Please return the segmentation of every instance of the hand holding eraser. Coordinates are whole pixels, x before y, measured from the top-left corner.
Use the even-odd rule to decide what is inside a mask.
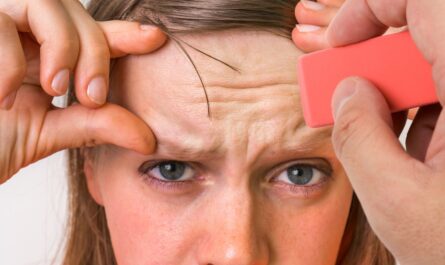
[[[411,108],[434,103],[438,101],[435,91],[435,86],[432,75],[432,67],[424,58],[416,46],[408,31],[390,35],[386,35],[348,46],[329,49],[301,56],[299,60],[298,73],[302,106],[306,124],[310,127],[318,127],[333,124],[333,115],[331,109],[331,103],[333,92],[340,81],[351,76],[358,76],[368,79],[378,87],[386,99],[392,112],[404,110]]]

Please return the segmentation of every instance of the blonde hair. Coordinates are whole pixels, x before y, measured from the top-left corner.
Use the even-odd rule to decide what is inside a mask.
[[[157,25],[176,41],[175,34],[182,33],[191,33],[238,28],[272,30],[289,38],[296,23],[293,9],[299,0],[128,0],[91,0],[88,6],[88,11],[97,20],[128,20]],[[89,193],[86,182],[86,178],[83,171],[84,157],[81,149],[71,149],[69,153],[69,211],[68,234],[63,265],[112,265],[117,264],[114,256],[104,208],[96,203]],[[348,265],[392,265],[396,263],[392,256],[378,239],[372,231],[357,199],[354,194],[342,245],[343,245],[337,264]],[[71,87],[68,101],[69,105],[76,101],[73,90]]]

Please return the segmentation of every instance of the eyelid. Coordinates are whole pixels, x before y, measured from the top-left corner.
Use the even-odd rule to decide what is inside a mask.
[[[176,160],[163,159],[161,160],[154,160],[145,162],[139,167],[138,172],[142,180],[148,185],[154,188],[159,191],[163,192],[176,194],[184,192],[191,191],[191,187],[196,187],[196,184],[202,181],[201,176],[199,172],[192,163]],[[183,180],[169,180],[157,177],[153,175],[150,171],[159,166],[162,162],[177,162],[184,163],[186,167],[193,171],[193,176],[187,179]]]
[[[178,162],[186,164],[186,165],[192,167],[194,170],[193,164],[186,161],[177,160],[169,159],[157,159],[155,160],[149,160],[144,162],[139,166],[138,171],[142,173],[144,173],[152,169],[160,164],[164,162]]]
[[[274,182],[282,182],[289,185],[293,185],[303,187],[307,187],[319,185],[321,182],[325,181],[327,177],[325,173],[324,173],[320,170],[312,166],[300,165],[299,165],[295,167],[307,168],[305,169],[310,169],[312,170],[312,174],[311,178],[308,182],[308,183],[301,184],[293,183],[290,179],[288,175],[288,171],[292,166],[285,169],[281,171],[282,172],[275,177],[273,179]]]
[[[267,175],[266,180],[270,181],[275,178],[284,170],[291,166],[296,165],[313,167],[318,170],[319,170],[328,177],[331,177],[333,173],[333,170],[331,165],[326,159],[322,158],[304,158],[300,159],[296,159],[285,162],[279,165],[274,167]]]
[[[159,159],[157,160],[145,161],[138,169],[139,174],[144,175],[150,175],[149,172],[150,171],[157,167],[162,163],[169,162],[175,162],[182,163],[191,170],[194,172],[193,177],[189,179],[182,181],[191,181],[195,179],[200,181],[200,178],[199,178],[201,170],[192,162],[178,160],[166,159]],[[165,180],[151,176],[161,181],[170,182],[174,182],[174,181]],[[181,181],[177,181],[175,182],[180,182]]]

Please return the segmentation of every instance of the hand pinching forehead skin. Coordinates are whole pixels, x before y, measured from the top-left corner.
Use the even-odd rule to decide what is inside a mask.
[[[210,99],[211,119],[207,115],[207,104],[196,72],[181,50],[172,41],[155,54],[129,57],[118,62],[112,77],[112,100],[127,107],[150,125],[158,141],[156,153],[146,156],[113,147],[102,148],[95,163],[88,163],[86,170],[90,191],[97,202],[105,207],[114,249],[118,264],[335,264],[349,213],[352,190],[332,151],[329,129],[310,129],[305,126],[300,108],[295,62],[301,53],[289,40],[268,32],[232,30],[209,34],[183,35],[183,39],[197,48],[239,69],[239,73],[195,51],[188,50],[204,81]]]

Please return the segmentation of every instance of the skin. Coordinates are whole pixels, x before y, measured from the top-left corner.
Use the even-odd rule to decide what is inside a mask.
[[[208,119],[205,98],[195,71],[180,49],[172,41],[154,54],[128,57],[119,61],[113,74],[112,100],[126,107],[151,126],[159,144],[152,155],[145,155],[113,146],[106,146],[89,153],[85,168],[89,190],[94,199],[105,208],[113,246],[118,263],[122,265],[155,264],[292,264],[335,265],[352,198],[352,189],[340,165],[334,155],[330,139],[331,129],[311,129],[305,126],[299,102],[298,82],[295,75],[297,58],[303,54],[287,39],[265,32],[231,30],[203,35],[185,35],[180,37],[198,48],[240,69],[239,73],[197,52],[188,49],[202,76],[209,94],[212,118]],[[160,160],[177,160],[189,162],[196,171],[192,178],[172,184],[155,179],[161,177],[154,169],[142,176],[137,170],[142,164]],[[292,184],[287,177],[285,169],[294,164],[310,164],[320,178],[311,187]]]

